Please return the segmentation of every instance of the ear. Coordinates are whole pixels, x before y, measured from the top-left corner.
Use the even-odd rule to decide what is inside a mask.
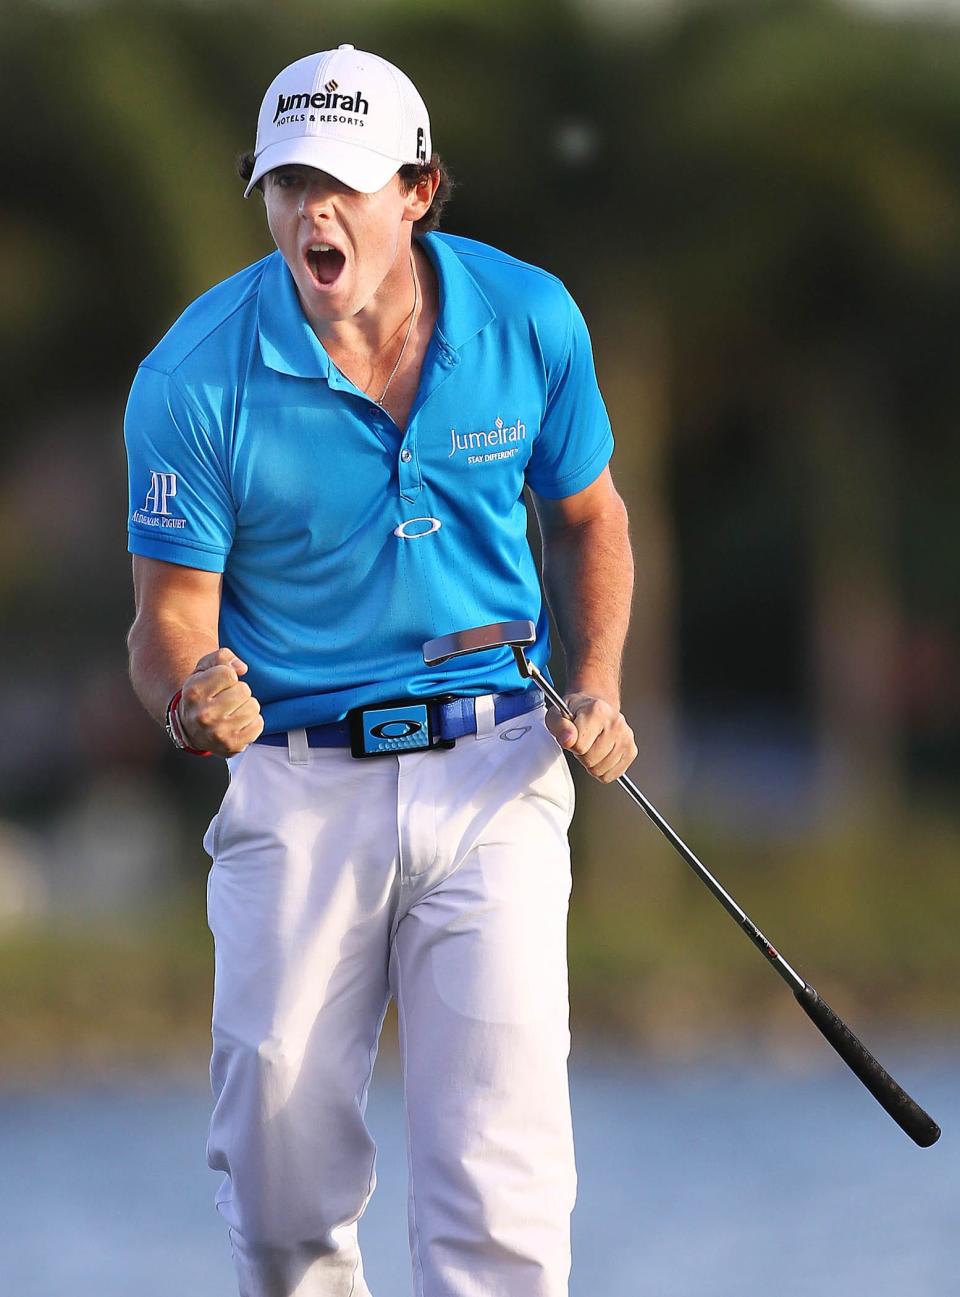
[[[414,188],[405,194],[404,219],[415,222],[427,213],[430,207],[440,182],[440,172],[438,170],[425,173]]]

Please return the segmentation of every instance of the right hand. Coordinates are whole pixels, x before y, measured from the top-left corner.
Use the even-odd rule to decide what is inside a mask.
[[[191,746],[226,758],[241,752],[263,732],[264,725],[258,700],[253,697],[250,687],[238,678],[247,672],[248,666],[228,648],[222,647],[199,660],[194,671],[184,682],[178,709],[178,715],[184,737]]]

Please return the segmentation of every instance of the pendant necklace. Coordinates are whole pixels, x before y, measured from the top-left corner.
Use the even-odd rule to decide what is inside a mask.
[[[379,398],[375,399],[375,404],[382,409],[389,388],[400,366],[409,342],[412,332],[420,302],[420,295],[419,282],[414,261],[413,249],[411,247],[410,256],[410,263],[414,286],[414,302],[404,340],[396,362],[384,386]]]

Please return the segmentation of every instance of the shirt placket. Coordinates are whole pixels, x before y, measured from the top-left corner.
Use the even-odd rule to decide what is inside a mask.
[[[332,365],[327,382],[332,389],[349,392],[364,399],[368,425],[384,446],[397,455],[397,473],[400,497],[407,502],[414,502],[422,492],[423,486],[416,440],[419,417],[430,398],[449,377],[461,362],[458,353],[438,332],[435,342],[428,350],[418,389],[405,432],[401,434],[399,429],[387,412],[368,395],[358,389]]]
[[[428,351],[417,394],[399,452],[398,473],[401,497],[408,502],[414,502],[423,488],[416,438],[420,417],[430,399],[455,370],[461,361],[458,352],[447,343],[438,330],[434,343]]]

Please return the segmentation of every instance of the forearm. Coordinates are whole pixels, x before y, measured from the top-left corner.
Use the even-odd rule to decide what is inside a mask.
[[[619,709],[621,661],[628,628],[633,585],[633,560],[629,542],[627,513],[618,496],[600,515],[575,525],[556,527],[544,535],[543,556],[544,585],[564,649],[567,671],[566,692],[581,692],[604,698]]]
[[[166,708],[170,699],[194,671],[199,660],[218,648],[217,635],[208,629],[189,625],[175,619],[138,616],[128,636],[130,678],[135,692],[148,713],[162,724],[165,718]]]

